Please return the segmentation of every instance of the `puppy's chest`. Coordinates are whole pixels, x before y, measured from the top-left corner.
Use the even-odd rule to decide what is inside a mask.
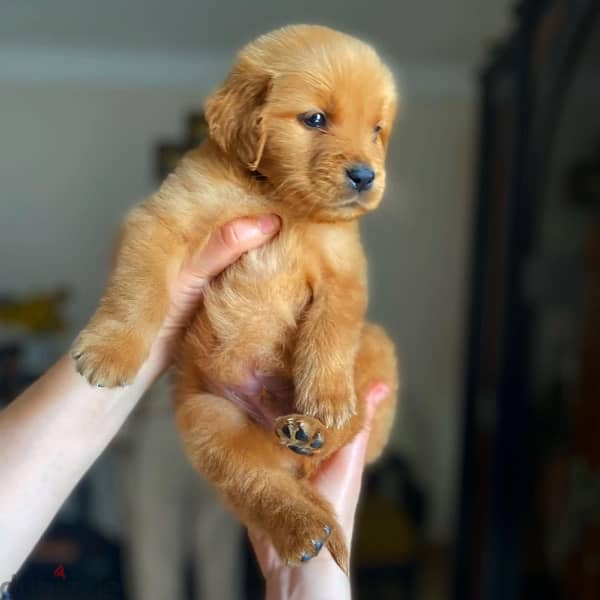
[[[269,245],[250,251],[224,273],[210,288],[205,297],[204,307],[212,323],[222,335],[231,335],[234,328],[240,333],[256,327],[263,330],[276,330],[294,328],[298,319],[310,298],[310,291],[307,280],[307,271],[309,266],[314,269],[318,260],[318,253],[313,249],[301,248],[296,240],[291,236],[281,236]]]

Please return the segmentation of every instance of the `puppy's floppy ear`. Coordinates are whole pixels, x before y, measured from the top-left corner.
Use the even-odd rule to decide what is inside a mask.
[[[398,107],[398,101],[395,95],[388,100],[384,112],[386,115],[386,127],[382,130],[381,135],[382,142],[385,148],[387,148],[389,143],[389,139],[391,134],[393,125],[396,118]]]
[[[388,147],[390,135],[399,109],[400,101],[391,72],[388,79],[388,93],[384,101],[383,111],[385,126],[381,133],[382,142],[385,148]]]
[[[225,152],[236,154],[243,163],[251,170],[257,170],[266,143],[265,105],[270,90],[271,76],[252,65],[240,63],[236,66],[222,86],[209,97],[205,105],[205,113],[209,128],[210,135]]]

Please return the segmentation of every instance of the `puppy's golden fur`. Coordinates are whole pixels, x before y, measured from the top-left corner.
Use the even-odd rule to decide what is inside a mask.
[[[191,325],[179,353],[175,403],[178,427],[190,459],[216,486],[244,523],[267,532],[283,560],[292,563],[311,558],[325,543],[342,568],[347,569],[347,545],[330,505],[313,490],[306,479],[321,461],[354,436],[362,425],[366,390],[377,381],[387,382],[391,391],[375,414],[367,458],[373,461],[385,446],[393,417],[397,387],[397,369],[393,345],[380,328],[364,322],[367,299],[365,262],[356,218],[377,207],[384,191],[386,150],[396,108],[396,95],[391,74],[368,44],[322,26],[290,26],[262,36],[242,50],[226,82],[207,100],[206,113],[210,131],[209,140],[187,155],[154,196],[133,209],[125,222],[116,266],[98,310],[72,348],[78,370],[93,384],[112,386],[130,383],[144,360],[169,307],[169,288],[185,260],[202,246],[215,229],[236,217],[274,212],[282,217],[282,230],[270,244],[248,253],[211,283],[205,292],[203,306]],[[371,188],[359,194],[349,186],[346,169],[355,164],[369,165],[376,175]],[[327,120],[318,127],[308,126],[306,117],[321,112]]]

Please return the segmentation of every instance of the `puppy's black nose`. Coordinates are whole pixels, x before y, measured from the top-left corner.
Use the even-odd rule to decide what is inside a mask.
[[[365,191],[370,189],[375,178],[375,173],[371,168],[365,165],[354,165],[346,169],[346,172],[350,186],[355,190],[359,192]]]

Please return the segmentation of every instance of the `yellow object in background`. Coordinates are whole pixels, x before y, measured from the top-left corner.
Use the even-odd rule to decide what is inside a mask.
[[[353,557],[359,566],[386,566],[397,565],[416,561],[419,557],[420,541],[418,530],[409,515],[403,510],[389,500],[373,494],[364,498],[358,518],[356,545],[353,551]]]
[[[21,299],[7,298],[0,297],[0,325],[19,326],[30,332],[61,332],[67,327],[62,315],[62,306],[68,295],[67,289],[61,288],[51,292],[32,294]]]

